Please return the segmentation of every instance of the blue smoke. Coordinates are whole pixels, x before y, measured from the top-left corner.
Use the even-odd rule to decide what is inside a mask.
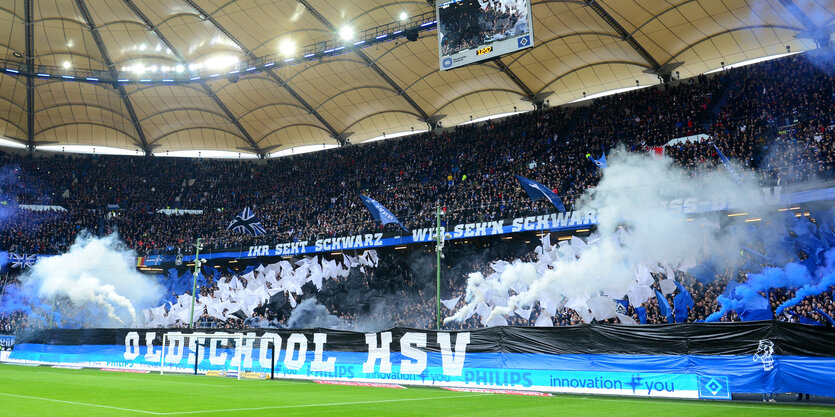
[[[791,263],[782,268],[773,267],[765,268],[762,273],[754,274],[749,274],[748,279],[745,283],[737,286],[727,294],[720,295],[717,299],[722,308],[706,318],[704,322],[715,322],[731,311],[735,311],[739,314],[749,311],[760,310],[769,308],[766,298],[766,306],[762,304],[763,297],[760,293],[773,288],[798,287],[808,285],[813,281],[806,265]]]
[[[828,290],[830,286],[835,285],[835,248],[828,250],[825,256],[827,261],[824,267],[819,268],[816,275],[822,276],[819,282],[813,284],[812,279],[796,291],[796,295],[776,308],[776,313],[780,314],[786,309],[794,306],[807,297],[816,296]]]

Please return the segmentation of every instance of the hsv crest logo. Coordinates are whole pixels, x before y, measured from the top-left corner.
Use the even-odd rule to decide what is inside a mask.
[[[774,351],[774,345],[772,341],[766,339],[764,340],[760,340],[757,351],[753,356],[753,359],[756,363],[757,361],[762,362],[764,371],[771,371],[774,367],[774,361],[772,355]]]
[[[518,43],[518,47],[521,48],[528,46],[530,44],[530,40],[529,36],[525,36],[518,38],[517,43]]]

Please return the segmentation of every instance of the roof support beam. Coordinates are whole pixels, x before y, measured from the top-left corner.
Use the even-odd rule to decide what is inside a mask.
[[[108,70],[114,79],[118,78],[115,66],[106,48],[84,0],[76,0],[77,7],[81,13]],[[151,148],[150,148],[131,102],[123,86],[116,82],[114,85],[127,111],[141,143],[139,144],[147,156],[151,154]]]
[[[25,44],[25,59],[27,68],[26,85],[26,104],[27,126],[27,146],[30,152],[34,150],[35,145],[34,122],[35,117],[34,106],[34,91],[35,87],[34,82],[35,73],[34,66],[33,23],[33,0],[24,0],[24,4]]]
[[[204,91],[213,101],[216,105],[225,115],[241,134],[252,148],[252,151],[263,157],[264,154],[255,141],[223,102],[207,84],[202,83],[202,87]],[[184,66],[188,63],[185,58],[164,35],[136,5],[132,0],[122,0],[125,4],[146,26],[151,31],[156,35],[177,58]]]
[[[536,105],[538,105],[533,100],[536,95],[509,67],[504,64],[500,57],[495,60],[495,63],[501,72],[502,72],[522,90],[526,97]]]
[[[796,35],[800,38],[812,38],[820,49],[821,48],[829,46],[831,33],[834,27],[830,26],[822,28],[817,27],[807,15],[791,0],[780,0],[780,2],[805,28],[807,30]]]
[[[283,87],[292,96],[312,115],[327,129],[334,138],[340,133],[329,123],[305,100],[286,82],[271,70],[267,69],[265,73],[269,76],[277,83]],[[208,13],[192,0],[183,0],[200,15],[202,19],[208,21],[241,49],[250,59],[257,59],[253,52],[247,48],[212,16]]]
[[[401,97],[420,115],[422,119],[428,119],[429,115],[384,71],[366,54],[360,48],[353,51],[374,71],[388,84],[394,89],[397,94]],[[337,28],[315,8],[306,0],[296,0],[309,12],[324,26],[329,30],[335,33],[337,32]]]
[[[597,13],[609,26],[613,28],[618,35],[626,42],[650,65],[652,69],[657,70],[661,69],[661,66],[654,57],[624,29],[622,25],[615,20],[596,0],[585,0],[585,4]]]

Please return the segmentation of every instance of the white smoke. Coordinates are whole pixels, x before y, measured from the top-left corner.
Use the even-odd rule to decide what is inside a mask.
[[[84,233],[79,235],[67,252],[57,256],[40,259],[21,279],[24,291],[39,298],[52,301],[53,308],[66,318],[69,314],[82,325],[101,327],[119,327],[139,325],[135,311],[157,304],[162,296],[162,289],[153,278],[135,271],[136,253],[125,247],[116,234],[100,238]],[[65,302],[55,303],[56,298]]]
[[[715,171],[691,178],[682,170],[673,166],[670,159],[628,152],[620,148],[609,155],[609,167],[605,169],[599,185],[582,196],[578,205],[581,212],[595,210],[598,216],[598,231],[585,242],[576,237],[552,247],[546,243],[538,252],[538,262],[499,262],[492,265],[495,272],[486,277],[480,273],[470,274],[465,300],[468,304],[445,321],[462,321],[478,310],[484,324],[495,323],[498,317],[512,315],[516,309],[530,308],[537,303],[552,316],[562,306],[572,309],[587,322],[615,317],[614,300],[628,298],[632,306],[638,306],[655,293],[650,287],[653,282],[650,271],[659,272],[675,269],[685,270],[708,258],[721,264],[738,261],[740,243],[751,239],[744,230],[719,228],[721,213],[707,213],[697,216],[666,207],[666,202],[673,199],[685,199],[691,206],[697,201],[721,202],[730,201],[736,210],[752,210],[762,202],[757,186],[737,184],[722,165]],[[707,212],[711,207],[701,207]]]

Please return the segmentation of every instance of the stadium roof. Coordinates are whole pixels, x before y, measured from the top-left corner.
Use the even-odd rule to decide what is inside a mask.
[[[533,0],[535,47],[493,61],[445,72],[439,72],[437,30],[433,30],[434,8],[428,1],[234,0],[6,0],[0,4],[0,56],[6,59],[0,81],[0,137],[28,144],[90,145],[163,152],[199,149],[271,153],[307,145],[331,145],[345,139],[355,143],[384,134],[426,129],[422,120],[441,115],[445,127],[486,116],[533,108],[529,100],[543,92],[553,106],[599,92],[659,82],[653,72],[678,71],[681,77],[690,77],[726,65],[764,56],[816,48],[812,39],[832,22],[835,0]],[[419,39],[361,43],[386,33],[414,28]],[[327,57],[307,56],[318,46],[332,49]],[[349,42],[339,36],[354,34]]]

